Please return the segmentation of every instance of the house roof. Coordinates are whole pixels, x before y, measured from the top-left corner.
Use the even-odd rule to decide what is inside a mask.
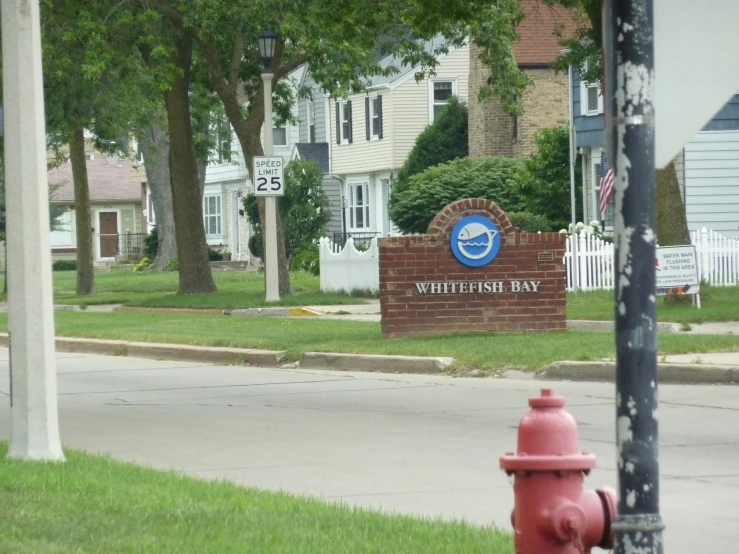
[[[539,0],[521,0],[521,5],[526,15],[516,29],[521,39],[513,44],[514,55],[517,62],[520,66],[533,65],[551,65],[560,54],[564,47],[560,43],[561,38],[557,35],[558,29],[564,38],[572,38],[581,20],[575,13],[560,6],[546,6]]]
[[[378,60],[380,66],[384,69],[394,65],[398,71],[388,76],[377,75],[370,78],[370,87],[375,87],[383,85],[390,85],[401,79],[411,72],[415,70],[416,66],[404,64],[393,54],[389,54]],[[447,42],[446,38],[442,36],[438,36],[424,42],[424,48],[425,52],[432,53]],[[444,55],[439,55],[436,59],[442,59]],[[450,51],[455,48],[450,47]]]
[[[112,166],[105,158],[86,161],[91,203],[112,202],[141,203],[141,185],[130,181],[131,161],[124,159],[119,159]],[[48,182],[50,186],[61,185],[55,192],[53,200],[57,202],[74,202],[74,189],[71,163],[67,162],[63,165],[48,172]]]
[[[312,161],[318,164],[323,174],[329,174],[329,144],[324,142],[322,143],[298,143],[295,145],[300,159],[305,160]]]

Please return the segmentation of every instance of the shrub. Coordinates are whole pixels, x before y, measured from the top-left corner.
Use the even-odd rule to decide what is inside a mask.
[[[164,270],[170,272],[179,271],[179,262],[177,258],[172,258],[167,261],[164,267]]]
[[[456,97],[451,97],[446,106],[433,123],[426,128],[418,137],[413,148],[398,175],[398,182],[406,182],[412,176],[421,172],[430,167],[459,158],[468,157],[468,107]]]
[[[57,260],[52,263],[52,271],[69,271],[77,269],[77,264],[76,260]]]
[[[458,159],[449,163],[429,168],[410,178],[406,190],[393,190],[393,200],[390,210],[390,217],[399,230],[405,233],[425,233],[430,222],[443,207],[454,201],[466,198],[484,198],[494,201],[507,211],[517,211],[520,201],[517,194],[518,184],[517,179],[521,174],[522,162],[507,158],[495,157],[473,159],[465,158]]]
[[[157,226],[154,226],[149,234],[145,237],[144,254],[148,258],[153,260],[156,256],[158,251],[158,230]]]
[[[261,233],[259,234],[255,234],[250,237],[248,243],[248,247],[252,255],[256,257],[261,259],[263,256],[263,237]]]
[[[222,261],[223,259],[223,254],[219,251],[212,248],[208,248],[208,256],[210,261]]]
[[[293,271],[304,271],[316,276],[320,275],[320,261],[318,248],[314,247],[314,248],[303,250],[296,255],[291,261],[290,268]]]
[[[554,230],[552,223],[543,216],[526,212],[512,212],[507,213],[509,220],[514,227],[518,227],[521,231],[525,231],[533,233],[540,232],[549,232]]]
[[[140,261],[134,268],[134,271],[139,272],[145,271],[146,270],[150,268],[152,264],[152,260],[150,258],[145,256]]]

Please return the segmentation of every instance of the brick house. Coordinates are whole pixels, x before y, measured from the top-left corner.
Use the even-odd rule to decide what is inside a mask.
[[[518,158],[527,157],[535,151],[534,135],[542,129],[568,123],[568,77],[566,73],[556,74],[551,66],[563,49],[556,31],[560,28],[565,36],[572,36],[577,26],[575,16],[563,8],[546,6],[537,0],[521,0],[526,16],[516,29],[521,39],[513,45],[514,55],[519,67],[527,73],[533,82],[522,98],[524,113],[521,117],[507,115],[503,111],[499,100],[491,97],[480,103],[476,94],[488,81],[491,72],[480,63],[478,48],[471,46],[470,51],[469,101],[469,152],[471,157],[490,156],[494,155]]]

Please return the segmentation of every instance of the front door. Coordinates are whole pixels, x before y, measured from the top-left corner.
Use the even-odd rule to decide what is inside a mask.
[[[99,212],[99,226],[100,248],[100,258],[114,258],[118,252],[118,241],[117,212]]]

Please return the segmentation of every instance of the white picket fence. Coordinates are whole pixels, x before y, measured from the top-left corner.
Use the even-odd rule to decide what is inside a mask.
[[[379,253],[376,239],[372,239],[366,251],[360,251],[355,248],[352,238],[348,238],[343,249],[336,249],[332,241],[327,238],[321,238],[319,245],[320,273],[320,287],[322,292],[335,292],[342,291],[348,293],[354,290],[370,290],[374,292],[379,291]]]
[[[577,239],[578,279],[578,288],[582,290],[613,290],[615,273],[614,260],[614,245],[600,239],[594,235],[588,235],[583,232],[577,237],[569,236],[566,245],[565,261],[567,277],[567,290],[573,290],[572,262],[573,242]],[[691,232],[691,241],[696,247],[699,274],[702,282],[717,286],[734,286],[739,284],[739,240],[725,237],[711,230],[704,228],[697,232]]]

